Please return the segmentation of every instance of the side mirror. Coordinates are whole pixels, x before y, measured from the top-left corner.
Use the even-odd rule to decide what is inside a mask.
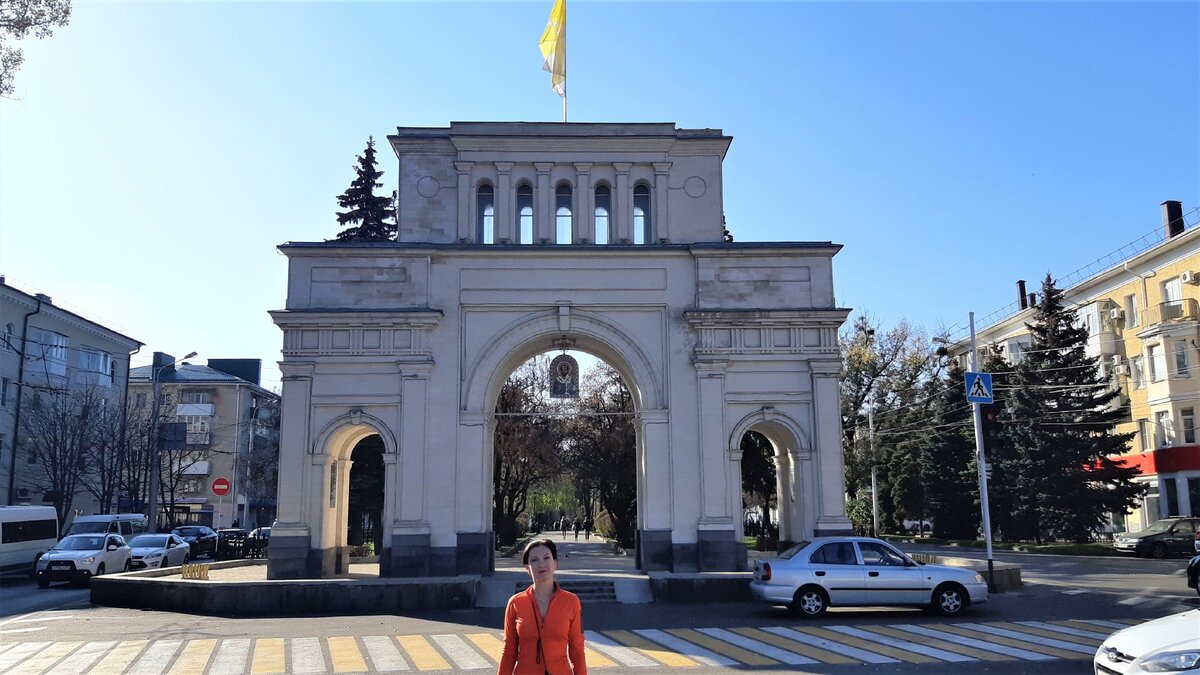
[[[109,542],[106,547],[106,551],[114,551],[118,549],[119,545],[115,542]]]

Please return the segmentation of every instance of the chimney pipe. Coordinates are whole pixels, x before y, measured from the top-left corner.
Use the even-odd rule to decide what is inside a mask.
[[[1022,311],[1028,308],[1027,299],[1026,284],[1025,280],[1018,280],[1017,283],[1018,296],[1019,306]]]
[[[1162,216],[1165,238],[1169,239],[1183,232],[1185,226],[1182,211],[1182,205],[1180,201],[1169,200],[1162,203]]]
[[[1037,293],[1029,293],[1027,301],[1029,307],[1034,307],[1037,303]]]

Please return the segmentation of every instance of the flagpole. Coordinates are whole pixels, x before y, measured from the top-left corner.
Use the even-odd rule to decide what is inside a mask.
[[[567,121],[567,99],[564,91],[563,100],[563,122],[566,123]]]

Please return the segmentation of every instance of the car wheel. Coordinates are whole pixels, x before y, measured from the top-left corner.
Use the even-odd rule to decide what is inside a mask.
[[[1157,542],[1150,548],[1150,556],[1156,559],[1166,558],[1168,551],[1166,544],[1162,542]]]
[[[37,584],[38,588],[43,589],[48,588],[50,584],[49,578],[45,577],[39,577],[37,580]]]
[[[35,559],[31,568],[29,574],[31,578],[36,578],[37,576],[38,561],[39,563],[42,556],[42,554],[38,554]]]
[[[829,604],[829,599],[824,589],[816,586],[806,586],[797,590],[791,607],[792,611],[796,614],[810,618],[817,618],[824,614]]]
[[[183,559],[181,564],[184,565],[188,564],[190,561],[190,556],[188,555],[184,555]]]
[[[99,576],[103,575],[105,571],[105,567],[103,563],[99,563],[101,564],[98,566],[97,570],[93,576]]]
[[[960,614],[964,611],[968,603],[968,597],[964,588],[958,584],[946,583],[935,589],[931,603],[932,608],[942,615],[951,616]]]

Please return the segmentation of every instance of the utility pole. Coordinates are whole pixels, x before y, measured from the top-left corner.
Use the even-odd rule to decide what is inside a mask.
[[[988,494],[988,485],[986,471],[986,461],[982,423],[981,403],[972,403],[977,457],[977,463],[982,519],[982,526],[985,537],[989,592],[995,592],[993,551]],[[979,369],[974,316],[974,312],[970,312],[971,372],[979,373]]]

